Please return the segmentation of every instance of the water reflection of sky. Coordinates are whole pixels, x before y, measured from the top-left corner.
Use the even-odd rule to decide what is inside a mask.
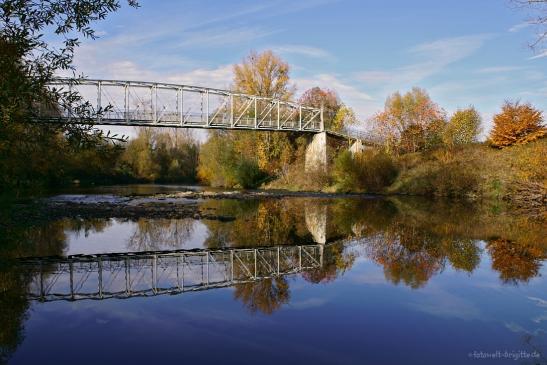
[[[290,302],[269,316],[259,313],[252,314],[233,298],[233,289],[226,288],[204,292],[142,299],[73,302],[33,303],[26,326],[26,338],[11,361],[15,364],[32,363],[40,353],[41,362],[73,363],[141,363],[257,363],[294,363],[299,362],[325,364],[355,363],[460,364],[479,360],[469,359],[467,354],[472,351],[521,350],[534,351],[534,345],[545,350],[545,321],[537,319],[547,314],[545,303],[532,298],[545,299],[546,284],[538,278],[524,286],[509,286],[500,284],[497,275],[490,270],[488,259],[482,260],[479,268],[471,275],[450,269],[431,279],[424,288],[410,289],[404,285],[394,285],[383,279],[382,269],[370,260],[357,260],[346,274],[327,284],[312,284],[297,276],[290,278]]]
[[[526,354],[547,354],[547,285],[538,228],[527,225],[521,229],[516,222],[488,220],[471,227],[464,224],[475,220],[466,209],[444,213],[442,209],[398,207],[376,202],[343,202],[313,206],[308,201],[213,202],[210,207],[236,220],[226,222],[185,219],[104,219],[88,220],[70,219],[51,224],[53,228],[62,230],[64,255],[201,248],[238,247],[304,243],[323,236],[329,241],[343,239],[344,243],[325,251],[325,267],[322,272],[293,274],[279,279],[204,291],[142,298],[46,302],[31,302],[23,328],[24,337],[11,358],[12,364],[43,363],[114,364],[167,363],[308,364],[417,364],[536,363],[536,357],[520,362],[509,358],[477,359],[468,354],[522,351]]]
[[[207,237],[208,233],[207,227],[200,221],[191,219],[177,220],[166,219],[148,220],[139,223],[134,221],[115,219],[105,219],[105,227],[100,231],[90,231],[69,229],[65,230],[67,237],[65,255],[144,251],[149,250],[162,250],[185,249],[202,248]]]

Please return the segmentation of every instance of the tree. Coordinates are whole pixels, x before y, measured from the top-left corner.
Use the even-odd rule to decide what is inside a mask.
[[[536,30],[536,36],[534,41],[532,41],[529,45],[531,49],[537,52],[545,51],[546,52],[543,46],[547,40],[547,0],[511,0],[518,7],[527,9],[533,13],[530,17],[527,22],[530,24],[535,26]]]
[[[303,105],[323,109],[323,120],[325,129],[329,130],[333,130],[334,128],[333,124],[339,111],[343,106],[338,96],[335,91],[328,89],[322,89],[318,87],[313,87],[313,88],[306,90],[299,99],[299,103]]]
[[[282,133],[262,131],[258,132],[247,131],[243,133],[235,131],[226,132],[210,132],[208,141],[204,144],[201,152],[199,166],[199,177],[203,180],[218,186],[240,186],[252,187],[262,182],[265,174],[272,176],[276,175],[293,161],[294,157],[296,136],[288,133]],[[284,100],[289,100],[294,92],[294,88],[289,81],[289,65],[271,51],[266,51],[261,53],[251,52],[241,63],[233,66],[234,75],[233,90],[237,92]]]
[[[542,112],[534,108],[530,103],[522,104],[518,102],[512,102],[506,101],[502,107],[502,111],[494,116],[493,120],[494,126],[490,134],[490,139],[492,146],[499,148],[509,147],[507,146],[522,144],[544,137],[547,133],[547,129],[543,124]]]
[[[433,102],[425,90],[415,87],[411,90],[402,96],[398,91],[387,98],[385,104],[384,111],[377,113],[373,118],[375,132],[384,143],[386,148],[390,152],[414,152],[423,149],[427,146],[426,141],[435,139],[435,133],[439,133],[437,127],[445,118],[445,113],[437,104]]]
[[[131,140],[128,144],[122,156],[121,161],[124,171],[128,171],[131,177],[142,180],[153,181],[176,182],[194,182],[196,179],[199,145],[190,132],[186,131],[173,130],[164,132],[158,132],[150,128],[141,128],[136,138]]]
[[[203,145],[200,151],[198,169],[198,178],[202,181],[214,187],[232,187],[236,185],[235,173],[234,168],[237,158],[233,138],[236,134],[226,131],[220,131],[210,131],[208,134],[208,139]]]
[[[252,51],[240,64],[234,65],[234,80],[233,89],[237,92],[284,100],[288,100],[294,95],[294,86],[290,84],[289,72],[290,68],[288,64],[270,50],[259,53]],[[271,175],[276,174],[283,164],[288,164],[294,148],[287,133],[262,132],[235,134],[237,149],[247,160],[256,160],[259,168]]]
[[[337,132],[343,131],[349,126],[357,124],[357,119],[353,110],[353,109],[343,104],[339,108],[330,127],[330,130]]]
[[[294,92],[294,87],[289,84],[289,65],[278,56],[274,54],[270,49],[261,53],[257,53],[253,51],[239,64],[234,65],[233,69],[234,75],[234,91],[242,93],[286,100],[290,99]]]
[[[139,179],[154,181],[158,178],[160,173],[158,165],[154,163],[152,153],[153,155],[153,148],[152,137],[153,131],[147,127],[139,130],[138,136],[129,143],[123,155],[122,160],[125,163],[130,167],[133,176]]]
[[[477,141],[478,136],[481,130],[481,123],[482,121],[480,115],[474,107],[468,107],[470,108],[457,110],[452,116],[447,124],[443,134],[443,141],[448,145],[452,146],[472,143]]]
[[[49,91],[45,88],[57,71],[64,70],[75,71],[72,62],[75,48],[80,44],[79,37],[95,39],[97,34],[91,27],[92,22],[103,19],[110,13],[118,10],[121,6],[119,0],[52,0],[45,2],[37,2],[14,0],[4,0],[0,5],[0,47],[2,51],[0,61],[1,74],[0,102],[2,113],[2,122],[31,117],[37,105],[52,102],[67,106],[79,100],[73,92]],[[51,47],[43,38],[46,30],[59,39],[62,46]],[[83,127],[63,125],[65,131],[74,134],[82,134],[82,127],[85,135],[89,130]],[[129,6],[138,7],[137,0],[128,0]],[[86,112],[82,109],[75,112]]]
[[[20,191],[36,183],[45,184],[55,181],[62,175],[61,165],[65,156],[63,149],[71,146],[94,145],[104,140],[103,134],[91,125],[62,124],[40,125],[27,123],[35,117],[38,107],[55,112],[58,107],[72,107],[73,112],[85,119],[89,117],[91,111],[88,103],[81,103],[81,99],[76,93],[64,90],[50,90],[45,87],[59,70],[74,71],[72,61],[75,48],[79,45],[79,37],[95,39],[96,35],[90,24],[103,18],[120,8],[120,0],[61,0],[39,1],[3,0],[0,5],[0,189]],[[43,40],[46,31],[62,45],[53,47]],[[136,0],[127,0],[130,6],[137,7]]]

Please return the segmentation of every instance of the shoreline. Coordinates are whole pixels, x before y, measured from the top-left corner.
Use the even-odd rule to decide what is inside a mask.
[[[383,199],[381,195],[346,193],[294,192],[277,190],[273,191],[257,190],[209,191],[198,191],[189,190],[171,193],[159,193],[143,195],[133,194],[122,194],[118,195],[98,193],[85,193],[63,194],[39,198],[19,200],[10,209],[11,218],[20,222],[27,222],[48,221],[66,218],[118,218],[135,220],[141,218],[172,219],[180,219],[189,218],[199,220],[233,221],[237,218],[233,216],[217,214],[214,209],[201,206],[197,203],[209,200],[248,200],[298,198],[338,199],[343,198],[372,199]]]
[[[161,219],[182,219],[189,218],[199,220],[233,221],[237,218],[232,215],[218,214],[216,209],[199,204],[208,200],[252,200],[298,198],[327,199],[360,199],[367,200],[400,198],[414,198],[429,201],[443,200],[449,202],[464,202],[481,205],[486,202],[482,200],[453,199],[433,196],[429,197],[404,194],[337,193],[312,191],[292,191],[279,189],[259,190],[228,190],[222,191],[185,189],[181,191],[140,194],[134,192],[120,193],[107,191],[113,186],[106,186],[106,192],[74,192],[46,197],[20,200],[11,206],[8,213],[12,219],[20,222],[45,221],[67,218],[87,219],[92,218],[115,218],[135,220],[142,218]],[[544,219],[544,213],[537,211],[524,211],[520,209],[507,209],[505,212]]]

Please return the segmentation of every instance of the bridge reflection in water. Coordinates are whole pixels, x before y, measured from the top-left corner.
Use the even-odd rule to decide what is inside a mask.
[[[234,249],[188,250],[92,255],[78,255],[63,257],[26,258],[21,260],[21,266],[25,272],[31,275],[31,282],[28,288],[28,296],[31,300],[46,301],[67,300],[71,301],[87,299],[99,300],[113,298],[124,299],[134,297],[143,297],[203,290],[224,287],[288,275],[322,267],[324,244],[315,245],[285,246]]]

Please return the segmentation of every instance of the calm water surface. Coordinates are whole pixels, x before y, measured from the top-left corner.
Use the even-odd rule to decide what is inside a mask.
[[[2,264],[0,302],[0,357],[9,364],[139,364],[143,363],[326,364],[534,364],[547,362],[547,287],[543,262],[546,253],[545,230],[540,223],[482,208],[454,203],[401,199],[344,199],[288,198],[261,200],[210,200],[197,202],[203,208],[229,218],[224,221],[184,219],[86,219],[72,218],[4,228],[0,255],[13,264]],[[177,188],[127,187],[122,189],[108,188],[64,196],[57,199],[118,199],[125,194],[148,194]]]

